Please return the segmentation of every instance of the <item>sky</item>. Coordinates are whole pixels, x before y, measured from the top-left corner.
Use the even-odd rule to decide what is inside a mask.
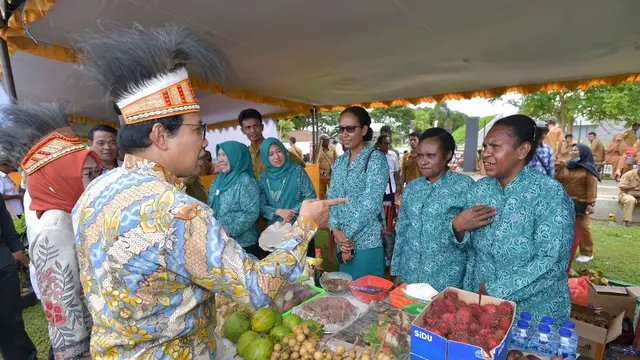
[[[505,116],[517,113],[518,112],[518,108],[512,105],[508,104],[509,100],[518,100],[522,95],[515,93],[508,93],[500,100],[492,102],[484,98],[475,98],[468,100],[448,100],[446,103],[450,109],[461,112],[469,116],[476,116],[481,117],[501,114]],[[419,107],[434,107],[436,103],[426,103],[416,106]]]

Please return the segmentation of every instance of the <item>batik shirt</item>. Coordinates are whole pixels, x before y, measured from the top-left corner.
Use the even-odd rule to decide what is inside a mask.
[[[243,247],[247,247],[258,243],[258,234],[256,223],[260,214],[260,191],[256,181],[249,174],[244,174],[244,176],[240,177],[234,186],[227,190],[218,194],[214,193],[213,187],[210,188],[208,198],[209,196],[210,207],[215,196],[220,196],[220,209],[218,213],[213,212],[213,216],[222,224],[224,230]]]
[[[573,204],[560,183],[553,179],[525,166],[518,176],[503,189],[496,178],[485,177],[474,184],[469,193],[467,208],[482,204],[495,207],[497,212],[491,224],[465,234],[465,241],[469,246],[469,258],[464,284],[466,290],[477,292],[481,283],[485,283],[488,295],[517,302],[517,312],[530,311],[536,319],[548,314],[555,319],[567,319],[570,312],[570,298],[567,273],[574,236],[575,213]]]
[[[80,199],[73,212],[73,221],[76,238],[82,283],[94,321],[91,340],[91,356],[96,359],[214,359],[216,348],[214,329],[216,325],[214,293],[222,294],[238,302],[250,303],[256,307],[266,306],[286,283],[284,279],[293,280],[301,275],[308,242],[315,233],[316,226],[306,218],[300,218],[276,251],[262,261],[248,256],[237,243],[226,234],[207,206],[183,193],[180,181],[167,171],[151,162],[127,155],[123,168],[113,170],[92,182]]]
[[[535,153],[529,164],[529,166],[533,168],[537,171],[541,173],[549,176],[553,178],[555,176],[554,159],[554,151],[549,145],[543,144],[537,148]]]
[[[462,288],[467,259],[466,250],[458,243],[450,230],[452,220],[466,207],[466,196],[474,181],[468,176],[448,171],[433,184],[423,176],[408,184],[405,190],[396,227],[396,240],[391,267],[391,275],[399,276],[403,283],[428,283],[440,292],[448,287]]]
[[[315,190],[311,181],[305,170],[298,166],[294,165],[289,176],[286,181],[294,181],[297,183],[296,190],[295,204],[287,208],[293,210],[297,213],[300,211],[301,205],[304,200],[313,199],[317,197]],[[262,174],[259,185],[260,187],[260,210],[261,216],[267,220],[269,225],[284,220],[274,212],[279,209],[275,205],[275,201],[271,195],[270,195],[271,187],[281,186],[282,184],[269,183],[265,174]],[[293,221],[298,218],[295,216]]]
[[[370,249],[382,246],[381,237],[383,218],[383,197],[389,178],[389,169],[385,155],[380,151],[366,146],[349,165],[350,150],[346,152],[337,159],[332,171],[332,177],[328,193],[328,199],[341,198],[348,198],[348,203],[334,206],[330,209],[330,229],[340,229],[350,241],[354,242],[356,250]]]

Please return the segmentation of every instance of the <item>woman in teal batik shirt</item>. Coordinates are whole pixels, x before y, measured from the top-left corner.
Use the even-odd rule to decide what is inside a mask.
[[[467,254],[463,246],[455,241],[455,237],[450,230],[452,219],[464,210],[466,203],[465,198],[474,181],[468,176],[450,171],[448,165],[453,156],[456,146],[452,135],[442,128],[430,128],[421,135],[417,156],[418,165],[422,176],[409,183],[405,189],[396,228],[396,240],[390,273],[403,283],[428,283],[440,292],[448,287],[462,288],[467,259]]]
[[[454,219],[452,226],[458,240],[468,246],[469,258],[464,286],[468,290],[482,293],[516,302],[518,313],[529,310],[537,321],[544,315],[549,315],[558,320],[568,319],[570,312],[570,298],[567,273],[574,234],[575,218],[573,204],[559,182],[528,167],[529,160],[535,152],[535,122],[525,115],[514,115],[499,120],[493,126],[484,140],[483,162],[487,176],[474,184],[467,199],[467,208]]]
[[[233,238],[249,253],[261,259],[265,256],[265,252],[257,246],[258,238],[256,222],[259,217],[260,208],[259,197],[259,188],[253,176],[253,166],[248,148],[244,144],[234,141],[227,141],[216,146],[216,151],[221,172],[214,181],[209,191],[209,205],[213,210],[214,217],[219,220],[228,234]]]
[[[350,107],[341,112],[338,131],[345,153],[337,159],[332,170],[332,176],[328,194],[328,199],[341,198],[348,198],[348,203],[333,207],[330,212],[330,228],[339,247],[339,258],[344,259],[340,266],[340,271],[347,272],[355,279],[365,275],[374,275],[383,277],[385,269],[384,254],[381,238],[383,223],[383,197],[389,177],[389,169],[385,155],[381,152],[365,146],[365,142],[372,140],[373,132],[370,127],[371,118],[363,107]]]
[[[290,160],[288,151],[280,140],[273,138],[266,138],[260,146],[260,157],[267,170],[259,178],[260,196],[260,214],[266,220],[268,225],[278,222],[294,223],[297,218],[301,205],[304,200],[316,198],[316,192],[309,177],[304,169]],[[315,256],[315,247],[312,241],[309,245],[307,253],[311,256]]]

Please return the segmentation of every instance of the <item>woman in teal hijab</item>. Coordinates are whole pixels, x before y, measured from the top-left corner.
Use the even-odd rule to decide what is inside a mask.
[[[305,170],[290,160],[288,151],[280,140],[273,138],[266,138],[260,146],[260,157],[267,170],[259,178],[260,196],[260,214],[267,221],[268,225],[278,222],[295,223],[302,203],[305,199],[316,199],[316,193],[311,181]],[[313,242],[309,244],[308,253],[313,254],[314,250]]]
[[[248,148],[244,144],[234,141],[228,141],[217,145],[216,150],[217,157],[221,172],[213,183],[209,191],[209,205],[213,210],[214,217],[219,220],[228,234],[234,239],[248,252],[261,259],[266,255],[258,246],[258,234],[256,226],[256,222],[259,216],[259,188],[253,176],[253,166]]]

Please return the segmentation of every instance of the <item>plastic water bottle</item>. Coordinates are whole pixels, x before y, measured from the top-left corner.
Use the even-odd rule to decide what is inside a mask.
[[[550,340],[551,328],[545,324],[541,324],[538,326],[537,337],[532,339],[530,343],[530,350],[539,355],[543,357],[550,357],[553,355],[554,351],[550,344]]]
[[[524,312],[521,312],[520,317],[521,320],[524,320],[530,323],[531,323],[532,317],[531,313],[526,311],[522,311]]]
[[[571,336],[572,344],[575,346],[576,350],[579,342],[579,336],[575,331],[575,324],[573,321],[569,320],[564,320],[562,323],[562,328],[565,328],[571,330]]]
[[[576,352],[577,348],[575,347],[571,338],[572,332],[570,329],[564,328],[559,329],[559,337],[558,346],[557,350],[556,355],[561,356],[567,360],[573,360],[577,358]]]
[[[511,345],[512,348],[522,350],[528,350],[530,340],[529,333],[529,323],[525,320],[520,319],[517,323],[513,330],[512,340]]]

